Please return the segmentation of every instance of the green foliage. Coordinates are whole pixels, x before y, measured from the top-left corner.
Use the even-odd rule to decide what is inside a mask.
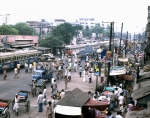
[[[97,35],[104,32],[104,28],[99,25],[101,24],[97,23],[93,29],[92,27],[92,33],[96,33],[96,35]]]
[[[92,30],[88,28],[90,27],[86,26],[85,30],[84,28],[82,32],[83,34],[83,36],[88,37],[90,38],[92,34]]]
[[[68,23],[64,23],[59,25],[54,29],[52,30],[52,34],[55,36],[61,36],[63,41],[67,44],[70,44],[70,41],[74,35],[75,34],[74,29],[72,25]]]
[[[80,25],[75,25],[77,26],[73,26],[74,31],[74,35],[77,36],[79,34],[79,30],[80,31],[84,28]]]
[[[20,23],[15,24],[13,27],[18,30],[18,34],[21,35],[34,35],[32,34],[37,35],[36,31],[34,30],[36,29],[34,29],[30,26],[27,24],[23,22],[18,22]]]
[[[39,40],[39,45],[43,47],[54,48],[52,47],[62,46],[60,45],[64,44],[63,39],[62,41],[60,36],[54,36],[53,34],[49,33],[48,33],[45,39],[43,39]]]
[[[0,27],[0,35],[7,35],[5,34],[10,35],[17,35],[18,33],[18,31],[14,28],[9,25],[3,25],[1,26]]]

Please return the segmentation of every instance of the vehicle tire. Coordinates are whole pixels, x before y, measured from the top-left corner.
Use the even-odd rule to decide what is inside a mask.
[[[10,118],[10,114],[8,110],[6,113],[6,118]]]
[[[26,113],[28,113],[30,109],[30,101],[28,99],[26,106]]]

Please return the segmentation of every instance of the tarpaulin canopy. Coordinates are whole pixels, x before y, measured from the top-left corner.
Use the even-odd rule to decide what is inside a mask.
[[[88,99],[90,100],[86,103],[85,104],[84,106],[87,106],[91,108],[94,108],[98,110],[103,111],[109,106],[110,102],[108,101],[96,101],[92,99]]]

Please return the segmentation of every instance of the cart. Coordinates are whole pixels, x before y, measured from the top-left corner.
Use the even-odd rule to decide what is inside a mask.
[[[30,101],[28,99],[29,94],[30,96],[30,92],[25,90],[20,90],[18,93],[19,99],[19,103],[18,101],[19,106],[25,106],[26,110],[26,112],[29,112],[30,108]],[[12,109],[13,111],[13,107],[15,103],[15,98],[12,102]]]
[[[31,86],[31,92],[33,97],[36,96],[37,92],[40,93],[38,92],[43,92],[45,84],[45,82],[41,80],[37,80],[36,85],[36,89],[33,89],[33,84],[27,84]]]
[[[9,109],[9,105],[11,101],[7,99],[1,99],[0,97],[0,118],[10,118],[10,114],[8,110]]]

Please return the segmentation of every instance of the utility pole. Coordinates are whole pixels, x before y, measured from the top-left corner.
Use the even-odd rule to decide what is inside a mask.
[[[6,16],[6,24],[5,22],[6,28],[6,41],[7,39],[7,23],[8,19],[7,16],[11,15],[9,14],[3,14],[5,15],[0,15],[1,16]]]
[[[125,58],[126,56],[126,51],[128,40],[128,30],[127,33],[125,45]]]
[[[102,23],[110,23],[110,36],[109,47],[109,51],[111,51],[111,47],[112,35],[112,28],[114,28],[114,22],[103,22],[102,20]],[[109,86],[109,81],[110,67],[111,66],[110,62],[108,62],[108,66],[107,77],[107,86]]]
[[[122,34],[123,27],[123,23],[122,22],[121,29],[121,33],[120,40],[119,51],[119,55],[121,55],[121,46]]]

